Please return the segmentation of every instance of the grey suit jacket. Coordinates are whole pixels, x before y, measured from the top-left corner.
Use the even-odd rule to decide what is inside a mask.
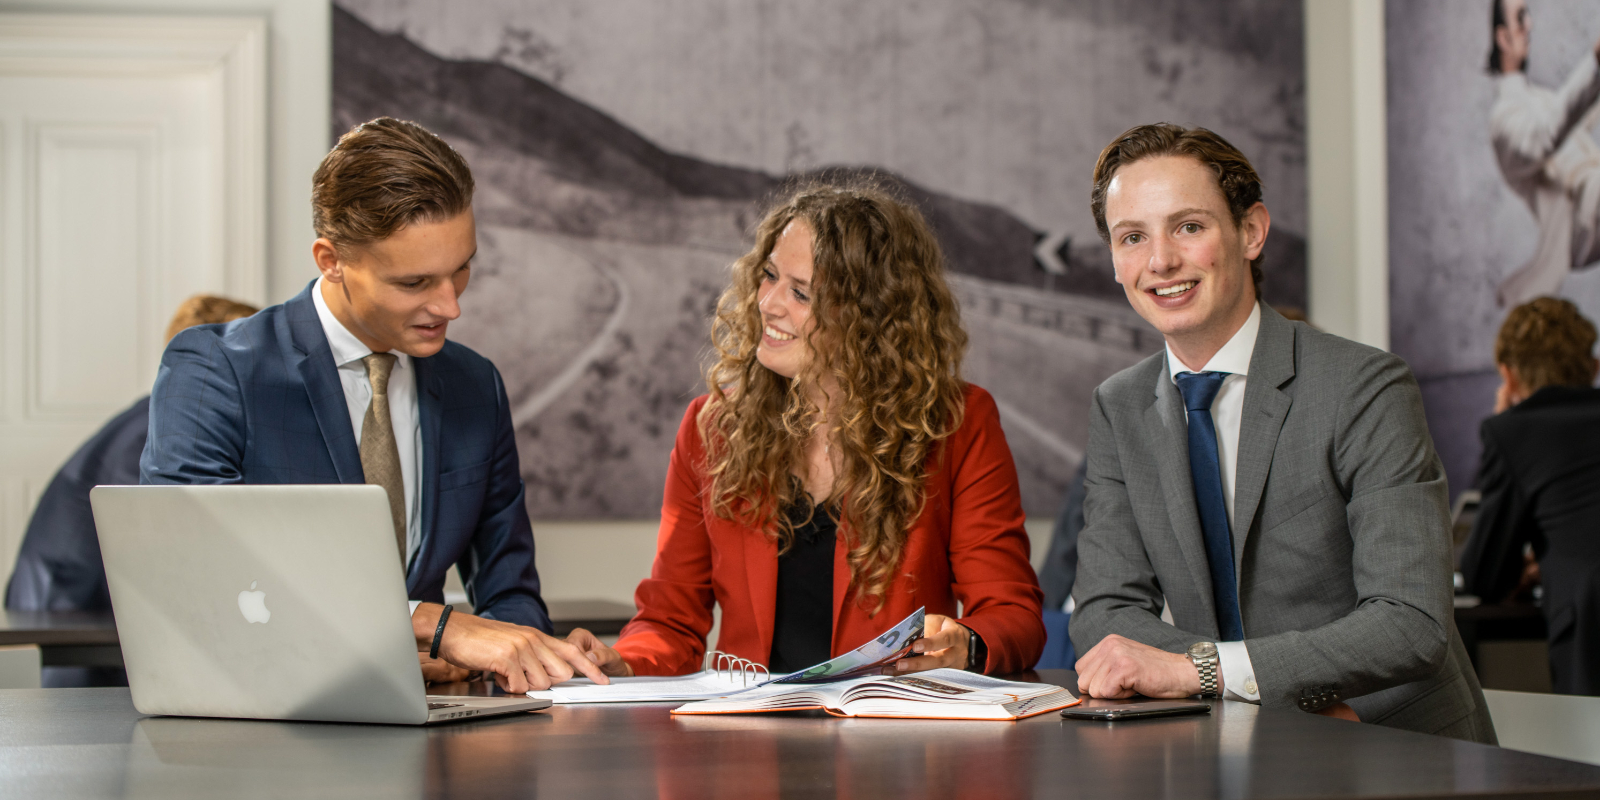
[[[1425,424],[1419,389],[1406,364],[1396,356],[1294,323],[1264,305],[1244,398],[1235,483],[1234,557],[1246,643],[1264,706],[1296,709],[1302,696],[1332,691],[1367,722],[1489,743],[1496,741],[1477,679],[1454,627],[1446,479]],[[1081,654],[1112,632],[1174,653],[1218,635],[1208,568],[1188,464],[1186,415],[1160,352],[1107,380],[1096,390],[1091,410],[1086,503],[1070,638]],[[1160,620],[1164,599],[1170,604],[1175,627]]]

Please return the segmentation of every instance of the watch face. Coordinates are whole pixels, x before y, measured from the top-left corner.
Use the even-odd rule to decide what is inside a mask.
[[[1207,658],[1213,656],[1218,652],[1215,644],[1211,642],[1199,642],[1190,646],[1188,650],[1188,654],[1193,657],[1200,658]]]

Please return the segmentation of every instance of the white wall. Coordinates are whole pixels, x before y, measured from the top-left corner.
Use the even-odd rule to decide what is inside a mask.
[[[331,145],[329,127],[331,79],[329,0],[43,0],[0,0],[0,11],[25,11],[47,13],[100,12],[123,14],[213,15],[246,14],[266,16],[269,26],[269,184],[267,297],[270,302],[281,302],[300,290],[315,274],[309,255],[313,240],[309,196],[312,174]]]
[[[1327,331],[1386,350],[1389,345],[1384,0],[1305,0],[1309,209],[1308,284],[1310,320]]]

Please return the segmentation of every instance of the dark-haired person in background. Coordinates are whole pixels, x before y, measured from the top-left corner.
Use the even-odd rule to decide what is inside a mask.
[[[1158,123],[1131,128],[1103,149],[1094,171],[1091,208],[1129,302],[1165,338],[1165,349],[1098,386],[1091,407],[1085,511],[1071,625],[1081,691],[1097,697],[1217,695],[1490,744],[1496,739],[1478,683],[1454,624],[1445,477],[1427,430],[1419,388],[1402,359],[1285,319],[1260,301],[1258,262],[1271,224],[1259,179],[1246,156],[1213,131]],[[1163,603],[1170,607],[1173,625],[1161,621]]]
[[[871,186],[823,185],[800,189],[771,209],[759,227],[754,248],[734,264],[733,281],[719,301],[711,335],[718,360],[706,372],[708,394],[690,403],[671,455],[654,567],[635,595],[639,612],[612,649],[581,629],[572,635],[609,674],[678,674],[699,670],[715,604],[723,611],[718,649],[785,673],[807,668],[864,644],[920,607],[927,609],[925,636],[896,668],[904,672],[946,667],[1005,674],[1033,667],[1044,643],[1038,583],[1030,566],[1017,475],[992,396],[960,378],[967,340],[936,239],[917,209]]]
[[[1525,572],[1534,572],[1544,585],[1543,612],[1547,620],[1552,686],[1559,694],[1600,695],[1600,390],[1593,387],[1600,364],[1595,359],[1596,328],[1567,300],[1543,297],[1513,309],[1500,328],[1494,355],[1502,378],[1494,412],[1481,426],[1482,454],[1478,480],[1483,497],[1472,533],[1463,551],[1461,568],[1468,590],[1492,603],[1518,590]],[[1529,570],[1523,553],[1530,544],[1538,562]]]
[[[1570,272],[1600,259],[1600,148],[1590,134],[1600,109],[1600,41],[1577,61],[1564,84],[1554,89],[1533,84],[1525,74],[1531,47],[1532,22],[1525,0],[1491,0],[1491,48],[1487,65],[1496,82],[1497,97],[1490,113],[1490,135],[1499,167],[1509,187],[1527,204],[1539,227],[1538,246],[1528,262],[1501,283],[1496,296],[1501,306],[1514,306],[1541,295],[1556,293]]]
[[[477,244],[472,206],[473,180],[466,161],[443,140],[414,123],[379,117],[346,133],[313,175],[313,258],[322,276],[291,300],[228,327],[190,329],[169,343],[155,384],[149,437],[141,464],[141,482],[155,484],[375,484],[386,488],[425,676],[433,680],[459,680],[469,670],[489,670],[504,690],[517,693],[547,687],[578,672],[607,681],[579,650],[549,635],[550,622],[542,599],[506,392],[497,369],[477,353],[445,338],[448,324],[460,315],[459,296],[466,289]],[[426,658],[441,619],[444,580],[452,565],[458,568],[477,615],[456,614],[446,620],[438,662]]]
[[[140,458],[148,431],[150,398],[146,395],[111,420],[74,453],[49,483],[30,519],[5,596],[6,609],[24,611],[109,611],[110,597],[89,499],[90,490],[97,485],[138,484]],[[256,313],[256,307],[215,296],[197,295],[180,304],[166,330],[167,341],[192,326],[224,323]],[[127,685],[122,668],[45,666],[42,684],[47,688],[98,685]]]

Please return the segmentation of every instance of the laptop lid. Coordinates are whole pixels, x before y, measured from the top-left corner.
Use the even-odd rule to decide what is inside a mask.
[[[190,486],[102,486],[92,489],[91,500],[134,706],[144,714],[274,719],[422,724],[428,720],[428,707],[407,608],[406,590],[384,489],[368,485],[265,486],[261,485]]]

